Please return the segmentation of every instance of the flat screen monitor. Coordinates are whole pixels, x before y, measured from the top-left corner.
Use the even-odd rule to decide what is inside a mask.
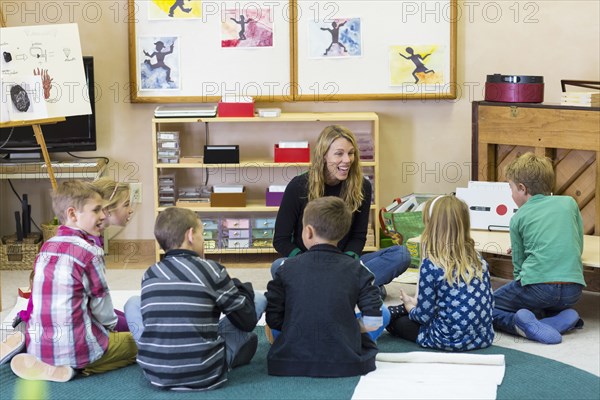
[[[87,86],[90,102],[92,114],[66,117],[66,121],[41,126],[48,152],[96,151],[96,131],[95,108],[94,71],[93,57],[84,55],[83,60]],[[0,153],[8,154],[8,159],[41,158],[41,151],[31,126],[22,126],[24,127],[6,128],[0,128]]]

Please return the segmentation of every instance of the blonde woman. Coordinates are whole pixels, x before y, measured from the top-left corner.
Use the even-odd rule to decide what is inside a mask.
[[[463,351],[490,347],[494,338],[492,318],[494,304],[488,265],[475,250],[474,242],[470,235],[470,221],[468,207],[462,200],[450,195],[437,197],[427,202],[423,214],[423,220],[425,227],[421,240],[424,257],[419,274],[418,298],[409,296],[402,290],[401,295],[403,305],[389,307],[392,319],[386,329],[394,335],[415,342],[423,347],[449,351]]]
[[[292,179],[287,186],[276,219],[273,245],[280,255],[285,258],[293,257],[308,250],[302,240],[302,221],[304,210],[309,201],[326,196],[334,196],[342,198],[352,212],[352,219],[349,232],[339,241],[338,248],[348,255],[361,260],[375,276],[375,285],[380,287],[382,297],[386,297],[383,286],[405,271],[410,264],[410,256],[405,246],[393,246],[370,254],[362,255],[366,240],[371,202],[372,190],[370,182],[363,176],[356,139],[348,128],[338,125],[326,126],[318,138],[311,166],[307,172]],[[272,266],[272,276],[285,259],[277,259]]]

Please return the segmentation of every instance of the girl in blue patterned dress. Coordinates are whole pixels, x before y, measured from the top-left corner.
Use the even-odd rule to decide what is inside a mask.
[[[476,252],[474,242],[470,235],[470,221],[468,207],[463,201],[453,196],[438,196],[426,204],[423,213],[424,231],[421,237],[421,244],[424,258],[420,268],[417,296],[412,297],[401,291],[402,304],[390,307],[391,321],[386,329],[393,335],[416,342],[423,347],[449,351],[463,351],[489,347],[495,338],[492,322],[493,297],[488,266],[485,260]]]

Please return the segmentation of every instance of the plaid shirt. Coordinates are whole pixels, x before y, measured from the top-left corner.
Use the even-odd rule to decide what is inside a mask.
[[[81,231],[60,225],[56,236],[45,242],[36,259],[34,268],[35,272],[32,288],[33,310],[27,326],[27,352],[50,365],[66,365],[75,368],[82,368],[100,358],[108,348],[108,331],[94,315],[89,303],[95,298],[107,298],[110,302],[109,292],[105,276],[104,251],[96,245],[93,237]]]

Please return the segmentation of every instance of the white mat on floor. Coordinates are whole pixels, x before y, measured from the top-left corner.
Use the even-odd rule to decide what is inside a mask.
[[[353,394],[352,400],[381,399],[496,399],[497,386],[501,384],[505,371],[504,355],[486,355],[421,352],[410,352],[408,353],[380,353],[377,357],[377,369],[361,378]]]
[[[400,283],[412,284],[416,284],[418,280],[419,274],[419,269],[417,268],[408,268],[406,271],[399,276],[394,279],[393,278],[393,282]]]

